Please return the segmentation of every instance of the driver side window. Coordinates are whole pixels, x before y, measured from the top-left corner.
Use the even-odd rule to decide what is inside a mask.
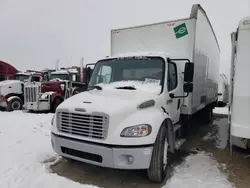
[[[178,81],[177,72],[177,68],[175,63],[170,62],[169,64],[168,62],[168,91],[170,91],[174,90],[177,86],[178,82],[177,79]]]
[[[104,66],[106,65],[102,66],[100,70],[99,71],[97,78],[97,84],[100,83],[110,83],[111,79],[112,68],[109,66]]]

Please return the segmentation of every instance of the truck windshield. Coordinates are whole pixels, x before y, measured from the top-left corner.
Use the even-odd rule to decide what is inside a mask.
[[[38,76],[32,76],[31,78],[31,82],[39,82],[40,81],[40,77]]]
[[[51,74],[50,76],[50,80],[70,80],[70,78],[69,74]]]
[[[127,85],[130,83],[154,83],[162,88],[164,77],[164,70],[165,64],[163,59],[159,57],[131,57],[127,58],[119,58],[103,60],[97,62],[93,71],[89,84],[89,89],[93,88],[96,85],[101,83],[106,84],[117,82],[121,83],[125,83],[124,87],[132,89],[131,88],[132,85]]]
[[[19,80],[23,82],[24,81],[29,79],[29,75],[23,75],[19,74],[15,76],[15,80]]]

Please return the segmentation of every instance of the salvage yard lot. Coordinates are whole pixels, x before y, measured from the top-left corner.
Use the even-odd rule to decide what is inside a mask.
[[[226,147],[228,135],[227,116],[216,114],[213,124],[209,126],[201,125],[195,127],[194,135],[190,137],[180,152],[174,157],[170,157],[171,164],[169,168],[168,180],[162,184],[153,184],[146,179],[146,174],[142,171],[129,171],[115,170],[98,167],[73,161],[67,161],[62,159],[53,152],[50,142],[50,124],[53,114],[32,114],[20,111],[18,112],[0,112],[1,123],[0,128],[0,140],[2,148],[0,166],[0,188],[26,188],[33,187],[40,188],[47,187],[60,188],[64,187],[85,188],[103,187],[112,188],[126,187],[165,188],[182,188],[189,187],[196,188],[211,187],[229,188],[231,187],[244,188],[248,187],[247,181],[250,176],[250,163],[248,158],[244,158],[246,154],[239,150],[235,149],[233,157],[229,156],[228,146]],[[225,113],[225,109],[217,111],[220,113]]]

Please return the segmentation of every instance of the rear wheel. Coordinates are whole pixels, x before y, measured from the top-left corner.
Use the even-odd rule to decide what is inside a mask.
[[[160,129],[158,133],[158,135],[154,144],[153,152],[152,154],[150,166],[147,172],[148,178],[151,181],[159,183],[163,182],[167,174],[167,154],[168,148],[167,133],[167,129],[165,125],[163,124]]]
[[[23,103],[21,99],[19,98],[14,98],[10,100],[7,104],[7,108],[6,109],[7,111],[11,111],[22,110],[22,107]]]
[[[205,123],[209,124],[212,120],[213,116],[213,108],[209,106],[209,107],[206,108],[203,113],[205,114],[203,114],[204,116],[204,123]]]

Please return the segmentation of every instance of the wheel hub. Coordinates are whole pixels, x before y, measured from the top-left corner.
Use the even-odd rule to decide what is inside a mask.
[[[14,101],[12,104],[12,108],[13,110],[17,110],[20,109],[20,105],[21,105],[18,101]]]

